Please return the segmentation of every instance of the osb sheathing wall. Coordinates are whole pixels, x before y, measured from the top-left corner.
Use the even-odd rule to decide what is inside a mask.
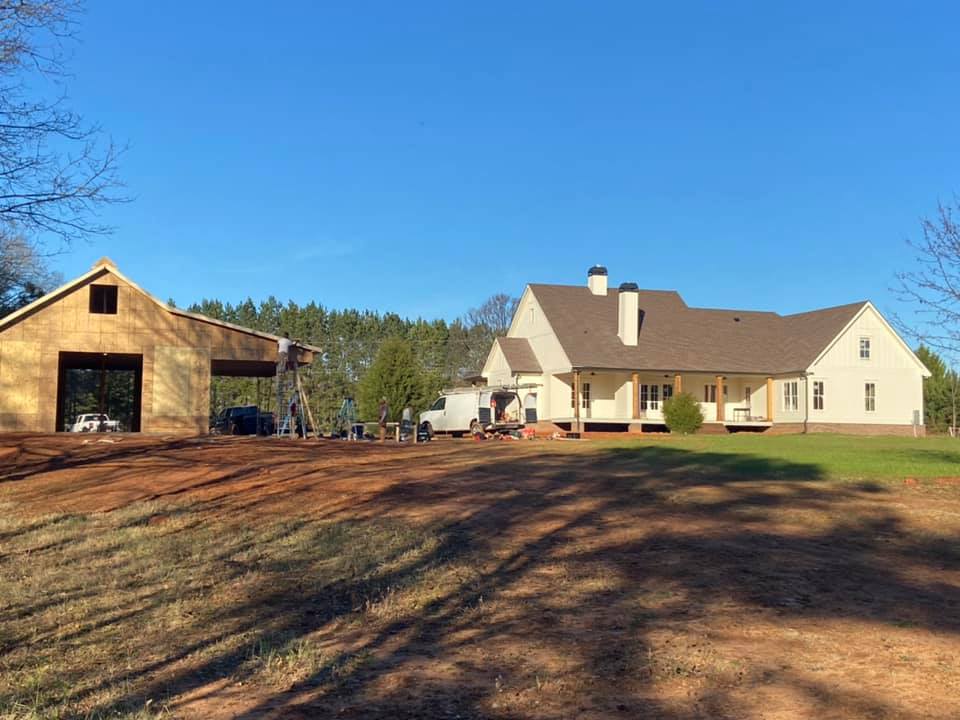
[[[143,358],[141,429],[145,432],[207,432],[211,359],[276,361],[275,341],[169,312],[148,296],[105,269],[68,293],[55,299],[0,332],[0,430],[55,431],[59,352],[92,352],[140,354]],[[116,315],[89,313],[89,284],[118,285],[118,311]]]

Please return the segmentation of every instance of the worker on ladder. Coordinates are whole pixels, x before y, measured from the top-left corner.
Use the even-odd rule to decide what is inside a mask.
[[[294,344],[290,338],[288,332],[284,332],[282,337],[278,340],[278,365],[277,370],[279,375],[285,372],[288,368],[290,351]]]

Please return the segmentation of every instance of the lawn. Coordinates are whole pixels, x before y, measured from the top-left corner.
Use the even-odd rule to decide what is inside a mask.
[[[837,435],[789,435],[771,436],[749,433],[739,433],[731,435],[653,436],[646,440],[608,441],[602,443],[643,454],[658,446],[698,454],[718,454],[718,460],[734,471],[748,474],[762,471],[763,464],[772,463],[815,468],[820,477],[835,480],[902,480],[906,478],[953,478],[960,481],[960,440],[944,436],[933,436],[926,438],[892,437],[861,437]]]
[[[36,718],[562,718],[957,718],[960,714],[960,455],[960,443],[947,439],[737,436],[580,442],[441,442],[411,447],[259,440],[171,441],[125,438],[108,445],[50,436],[0,438],[0,719]]]

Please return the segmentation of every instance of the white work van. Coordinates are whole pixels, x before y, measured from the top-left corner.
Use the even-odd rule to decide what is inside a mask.
[[[508,388],[466,388],[445,391],[439,396],[430,408],[419,415],[420,427],[426,431],[428,435],[441,434],[450,434],[458,438],[467,433],[492,432],[503,432],[523,427],[524,412],[517,392]]]

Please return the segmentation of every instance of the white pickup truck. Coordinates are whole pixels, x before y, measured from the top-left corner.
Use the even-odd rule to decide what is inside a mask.
[[[76,421],[70,428],[70,432],[119,432],[119,421],[110,420],[106,414],[93,414],[82,414],[77,416]]]

